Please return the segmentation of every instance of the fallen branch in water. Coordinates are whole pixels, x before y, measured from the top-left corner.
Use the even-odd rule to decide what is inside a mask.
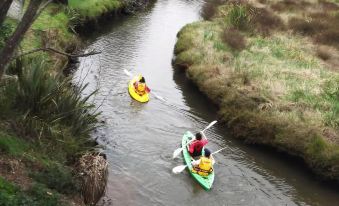
[[[72,58],[79,57],[85,57],[93,55],[99,54],[102,52],[100,51],[91,51],[87,53],[77,54],[72,54],[66,53],[50,47],[46,47],[44,48],[40,48],[34,49],[30,51],[26,52],[23,53],[13,57],[12,59],[11,57],[11,61],[21,57],[27,55],[38,52],[42,51],[43,52],[53,52],[62,55]]]

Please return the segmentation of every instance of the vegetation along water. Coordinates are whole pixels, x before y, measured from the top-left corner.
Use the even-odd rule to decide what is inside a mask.
[[[137,0],[1,0],[0,5],[0,205],[197,205],[337,205],[339,201],[338,189],[339,171],[339,0],[189,0],[159,0],[155,1]],[[172,159],[171,155],[181,144],[183,135],[188,131],[199,131],[216,118],[218,123],[205,132],[209,142],[206,146],[213,152],[225,147],[215,157],[216,162],[213,177],[213,187],[207,192],[186,171],[174,175],[171,169],[184,163],[183,159]],[[139,103],[128,95],[128,83],[132,78],[124,74],[124,70],[136,75],[143,74],[151,91],[148,103]]]

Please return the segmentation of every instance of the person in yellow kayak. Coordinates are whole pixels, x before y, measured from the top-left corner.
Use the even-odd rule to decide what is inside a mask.
[[[145,80],[145,78],[144,77],[140,75],[139,81],[134,82],[134,86],[136,93],[137,93],[141,96],[145,94],[145,93],[149,93],[151,91],[147,86]]]
[[[213,170],[213,165],[215,162],[213,157],[211,154],[210,149],[209,151],[206,147],[204,150],[204,156],[201,156],[200,159],[193,161],[192,162],[192,167],[193,165],[192,172],[195,173],[196,173],[200,175],[201,176],[208,176]]]

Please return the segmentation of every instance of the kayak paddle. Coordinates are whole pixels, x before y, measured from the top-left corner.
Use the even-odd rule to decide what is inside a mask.
[[[153,91],[152,92],[152,93],[156,98],[161,100],[164,101],[165,101],[165,99],[158,95]],[[124,69],[124,72],[127,76],[132,77],[132,75],[128,70]]]
[[[181,153],[184,148],[183,147],[176,149],[173,153],[173,159],[174,159]],[[205,129],[200,132],[204,133],[203,132],[211,127],[216,123],[217,123],[216,119],[215,121],[211,122]],[[192,138],[192,140],[188,142],[185,146],[186,146],[194,140]]]
[[[175,175],[176,174],[180,173],[185,170],[186,167],[188,167],[188,165],[181,165],[174,167],[172,170],[172,171]],[[220,149],[215,152],[214,152],[210,155],[216,154],[223,150],[227,148],[228,147],[223,147],[225,148]]]

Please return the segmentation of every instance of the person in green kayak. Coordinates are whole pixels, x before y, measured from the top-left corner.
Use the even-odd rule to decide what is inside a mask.
[[[146,85],[145,79],[144,77],[140,75],[139,80],[139,81],[134,82],[134,87],[136,92],[141,96],[145,94],[145,93],[149,93],[150,91],[150,90]]]
[[[196,157],[201,155],[202,148],[208,143],[208,141],[206,137],[203,132],[197,132],[195,136],[195,140],[190,144],[189,145],[188,150],[190,154],[192,157]]]
[[[192,161],[192,167],[193,165],[192,172],[195,173],[196,173],[202,176],[208,176],[213,170],[213,165],[215,162],[213,157],[209,149],[205,148],[204,151],[204,156],[201,156],[199,160]]]

